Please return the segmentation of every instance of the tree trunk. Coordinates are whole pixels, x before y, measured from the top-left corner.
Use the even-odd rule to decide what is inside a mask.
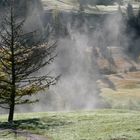
[[[11,123],[13,122],[14,114],[15,105],[15,101],[16,100],[12,99],[12,102],[10,106],[9,114],[8,118],[8,122]]]
[[[14,106],[12,105],[11,104],[10,108],[8,120],[9,123],[12,123],[13,122],[14,112]]]
[[[16,83],[15,78],[15,60],[14,56],[15,58],[14,53],[14,8],[13,10],[14,6],[13,8],[14,4],[14,0],[10,1],[12,2],[11,5],[11,45],[10,47],[11,51],[11,55],[12,69],[11,70],[12,74],[11,72],[12,80],[12,87],[10,99],[10,108],[9,113],[8,122],[12,123],[13,121],[14,116],[15,102],[15,98],[16,90],[15,81]]]

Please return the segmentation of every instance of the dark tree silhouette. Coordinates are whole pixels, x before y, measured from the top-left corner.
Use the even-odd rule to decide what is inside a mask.
[[[10,1],[10,5],[8,9],[10,9],[8,14],[4,15],[0,28],[0,84],[0,107],[7,109],[9,109],[9,113],[8,122],[12,123],[14,115],[15,105],[35,102],[38,100],[29,100],[28,97],[39,92],[40,90],[44,90],[45,88],[49,88],[49,86],[55,84],[57,79],[56,77],[49,76],[46,71],[46,74],[36,75],[35,72],[39,71],[41,68],[51,63],[54,59],[56,55],[55,51],[56,45],[53,40],[50,44],[47,36],[47,40],[42,34],[39,39],[35,39],[38,33],[39,32],[35,31],[28,33],[24,33],[23,28],[25,22],[20,19],[17,19],[15,15],[14,7],[15,5],[14,0]]]
[[[133,56],[135,57],[133,58],[137,58],[139,56],[140,52],[139,42],[140,34],[140,10],[139,8],[138,14],[134,14],[134,12],[133,8],[131,4],[128,4],[127,11],[127,17],[126,24],[127,22],[126,34],[129,35],[129,46],[128,50],[132,55]]]

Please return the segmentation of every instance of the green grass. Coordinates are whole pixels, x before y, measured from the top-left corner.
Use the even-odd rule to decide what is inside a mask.
[[[15,116],[16,120],[15,122],[15,126],[17,129],[21,129],[29,131],[33,133],[39,134],[47,137],[51,140],[140,140],[140,112],[135,111],[121,110],[96,110],[98,111],[80,112],[71,112],[63,113],[65,112],[55,113],[35,113],[23,114],[19,114]],[[5,121],[6,121],[6,116],[1,116],[0,119],[0,127],[4,129],[5,129],[5,136],[3,132],[0,133],[0,139],[4,140],[10,138],[9,140],[14,140],[14,134],[10,133],[9,135],[7,131],[8,125]]]

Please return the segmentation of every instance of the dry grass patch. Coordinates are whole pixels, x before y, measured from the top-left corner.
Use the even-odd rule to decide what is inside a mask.
[[[109,104],[110,104],[111,107],[116,108],[121,108],[138,109],[139,111],[140,107],[140,72],[130,72],[128,73],[121,74],[117,74],[106,76],[106,77],[114,87],[110,87],[104,84],[100,80],[100,87],[101,95],[105,101]]]

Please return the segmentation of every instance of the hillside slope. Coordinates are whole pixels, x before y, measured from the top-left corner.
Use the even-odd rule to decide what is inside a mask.
[[[57,7],[57,10],[64,11],[74,11],[72,12],[76,11],[75,12],[79,10],[79,2],[78,4],[77,0],[41,0],[44,8],[45,10],[56,9]],[[110,5],[93,5],[87,4],[89,5],[84,6],[84,11],[87,13],[93,13],[97,14],[110,13],[118,10],[118,4]],[[139,7],[139,2],[135,2],[132,0],[131,3],[132,1],[133,8],[137,10]],[[124,0],[124,4],[121,7],[122,10],[126,10],[126,5],[127,7],[128,0]]]
[[[139,110],[140,106],[140,71],[135,71],[137,72],[118,73],[118,74],[107,75],[105,76],[97,82],[99,86],[101,92],[101,96],[105,99],[106,103],[107,101],[111,107],[116,108],[124,108],[135,109]]]

